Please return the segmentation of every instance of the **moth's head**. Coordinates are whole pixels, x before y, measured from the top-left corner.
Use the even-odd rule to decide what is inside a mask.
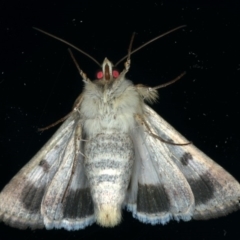
[[[112,62],[111,62],[106,58],[105,58],[102,65],[102,70],[97,73],[97,79],[101,81],[105,81],[110,82],[114,80],[119,76],[119,72],[118,71],[113,69],[113,65]]]

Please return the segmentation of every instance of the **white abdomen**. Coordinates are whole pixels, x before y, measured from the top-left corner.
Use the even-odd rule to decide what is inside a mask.
[[[85,143],[85,169],[89,182],[95,210],[96,220],[101,226],[114,226],[120,222],[121,218],[121,212],[122,204],[125,198],[126,189],[128,187],[131,174],[134,156],[134,150],[132,141],[128,134],[117,132],[113,134],[102,133],[97,135]]]

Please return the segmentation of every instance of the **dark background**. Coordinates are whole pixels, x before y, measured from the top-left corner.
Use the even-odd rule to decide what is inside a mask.
[[[154,37],[180,25],[187,24],[186,28],[177,31],[155,42],[133,55],[131,67],[127,77],[137,84],[140,83],[155,86],[173,79],[183,71],[187,71],[187,75],[180,81],[160,91],[159,103],[151,106],[164,118],[197,146],[227,170],[240,182],[239,100],[240,62],[240,5],[231,1],[143,1],[108,1],[66,1],[62,4],[58,1],[1,1],[0,6],[0,174],[0,189],[4,186],[17,172],[40,148],[58,128],[51,129],[42,133],[37,131],[38,127],[46,126],[62,117],[70,111],[73,103],[82,90],[82,81],[69,55],[66,45],[36,31],[31,27],[37,27],[56,35],[74,44],[94,57],[101,63],[106,56],[114,63],[126,54],[132,33],[136,32],[133,49]],[[207,221],[171,222],[165,226],[159,225],[153,226],[144,224],[132,218],[131,214],[124,211],[122,224],[112,229],[105,229],[95,225],[82,230],[71,232],[63,230],[27,230],[23,231],[6,226],[4,223],[0,223],[0,239],[68,239],[233,239],[238,237],[240,232],[240,212],[234,213],[226,217]],[[80,66],[92,80],[99,68],[96,64],[82,54],[74,52]],[[122,70],[123,62],[118,67]]]

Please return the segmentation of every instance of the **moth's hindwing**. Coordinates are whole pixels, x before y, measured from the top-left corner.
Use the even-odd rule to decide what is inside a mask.
[[[141,221],[153,224],[160,223],[164,224],[172,219],[178,220],[203,219],[213,218],[225,215],[240,208],[239,200],[240,198],[240,185],[231,175],[192,144],[184,146],[174,145],[164,143],[150,135],[140,125],[137,130],[133,134],[133,139],[135,139],[135,148],[138,155],[136,159],[130,187],[126,201],[127,208],[132,211],[134,216]],[[149,107],[145,104],[144,109],[144,118],[150,127],[152,132],[164,139],[176,143],[184,143],[189,142],[171,126]]]
[[[93,207],[89,189],[84,172],[83,162],[83,158],[81,154],[76,154],[77,150],[81,151],[81,131],[81,127],[77,113],[73,113],[62,125],[52,137],[32,159],[29,163],[22,168],[19,172],[5,187],[0,194],[0,219],[11,226],[23,229],[29,227],[33,229],[38,228],[65,228],[69,230],[79,229],[84,227],[93,223],[94,219],[93,214]],[[79,149],[76,149],[76,143],[79,143]]]

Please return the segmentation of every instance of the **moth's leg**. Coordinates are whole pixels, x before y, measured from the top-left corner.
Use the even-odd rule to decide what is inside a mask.
[[[73,111],[79,109],[81,104],[83,100],[83,93],[81,93],[77,98],[74,103],[73,107]]]
[[[146,86],[142,84],[139,84],[135,85],[137,91],[143,99],[144,100],[148,101],[148,102],[152,103],[156,102],[156,101],[158,98],[158,93],[156,89],[149,87]]]
[[[55,122],[43,128],[39,128],[38,131],[44,131],[55,126],[64,121],[72,114],[72,111],[66,115]]]
[[[132,48],[133,41],[135,36],[135,33],[133,33],[131,38],[128,50],[128,53],[126,62],[124,64],[125,68],[124,71],[125,69],[125,74],[129,71],[130,67],[131,60],[130,59]]]
[[[132,46],[133,41],[134,37],[135,34],[133,34],[131,39],[128,51],[128,54],[126,62],[124,63],[124,67],[125,67],[122,72],[121,72],[119,76],[116,80],[115,82],[114,80],[114,85],[112,86],[116,87],[123,81],[125,80],[125,76],[128,71],[129,71],[131,63],[131,59],[130,58]]]
[[[39,128],[38,130],[40,131],[44,131],[55,126],[64,121],[74,112],[72,111],[78,111],[79,108],[82,102],[83,98],[83,94],[80,94],[78,98],[75,101],[73,106],[73,110],[65,116],[61,118],[55,122],[43,128]]]
[[[113,87],[112,85],[113,89],[114,89],[118,88],[119,84],[126,79],[125,76],[128,71],[130,67],[130,61],[131,63],[130,59],[127,59],[127,60],[124,65],[125,67],[120,74],[117,79],[113,82]]]
[[[173,145],[180,145],[180,146],[192,144],[190,142],[184,143],[176,143],[165,140],[157,135],[153,133],[150,127],[142,115],[138,114],[135,115],[135,120],[136,120],[138,124],[142,125],[144,128],[149,134],[150,135],[155,138],[165,143]]]
[[[72,49],[68,49],[69,52],[71,57],[72,57],[73,62],[75,63],[76,67],[77,68],[80,75],[83,79],[83,82],[86,83],[92,83],[92,81],[87,77],[86,72],[85,74],[79,66],[71,50]],[[86,54],[92,59],[93,59],[90,55]],[[95,58],[94,61],[96,61]],[[98,65],[100,64],[98,63],[97,63]]]
[[[187,72],[184,72],[178,76],[174,79],[166,83],[159,85],[155,87],[149,87],[141,84],[135,85],[136,89],[140,95],[141,97],[142,95],[143,100],[145,100],[151,103],[156,102],[156,101],[158,98],[158,94],[157,90],[161,88],[163,88],[174,83],[182,78],[186,73]]]
[[[74,112],[72,111],[78,111],[82,102],[83,98],[83,94],[84,93],[80,94],[78,98],[75,101],[73,106],[73,110],[65,116],[61,118],[55,122],[43,128],[39,128],[38,130],[40,131],[44,131],[50,128],[55,126],[64,121]]]
[[[162,88],[163,88],[176,82],[182,78],[186,73],[187,72],[184,72],[182,73],[174,79],[166,83],[159,85],[155,87],[153,87],[153,89],[157,89],[155,90]]]
[[[126,74],[128,72],[130,68],[131,60],[130,59],[126,59],[128,60],[124,63]]]

